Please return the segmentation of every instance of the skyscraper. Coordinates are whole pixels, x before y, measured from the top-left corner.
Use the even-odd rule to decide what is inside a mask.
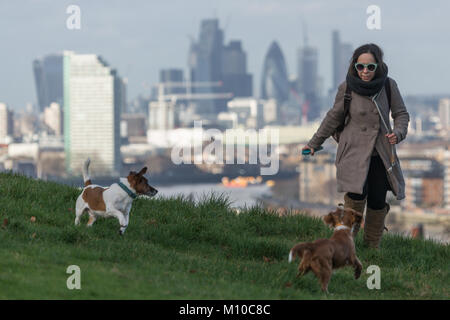
[[[63,99],[63,54],[49,54],[40,59],[33,60],[33,69],[38,102],[40,112],[44,111],[45,107],[49,107],[50,103],[55,102],[62,105]]]
[[[164,69],[160,70],[160,75],[159,79],[160,83],[166,83],[164,84],[171,83],[181,83],[184,81],[183,70],[179,69]],[[165,94],[170,94],[185,93],[186,89],[183,87],[179,85],[174,86],[166,85],[164,89],[165,89]],[[155,96],[158,94],[160,93],[156,93]],[[156,90],[159,88],[155,88]]]
[[[160,82],[182,82],[183,80],[183,70],[179,69],[163,69],[161,70],[160,71]]]
[[[320,116],[320,95],[319,88],[318,65],[318,50],[305,44],[305,46],[299,49],[298,62],[299,66],[298,68],[299,72],[298,76],[300,93],[304,96],[305,103],[308,107],[307,114],[307,120],[313,120]]]
[[[128,80],[127,78],[123,78],[119,76],[114,76],[115,82],[115,101],[119,104],[121,109],[120,110],[121,113],[126,113],[128,112],[127,107],[127,88]]]
[[[439,100],[439,104],[438,108],[439,118],[441,123],[442,129],[450,132],[450,99],[448,98],[444,98]]]
[[[261,99],[275,99],[279,104],[289,99],[289,90],[290,88],[285,61],[281,49],[275,40],[270,46],[265,58],[263,68],[261,83]]]
[[[189,60],[190,76],[191,82],[207,82],[222,81],[222,65],[223,39],[223,32],[219,27],[219,23],[217,19],[208,19],[201,22],[200,34],[197,42],[192,42],[190,50]],[[203,100],[197,102],[197,112],[213,114],[226,110],[226,101],[210,99],[212,100]],[[192,89],[192,93],[217,93],[221,92],[221,87],[206,87],[197,87]]]
[[[224,92],[232,92],[234,97],[251,97],[253,92],[252,83],[252,75],[247,74],[247,67],[246,54],[242,48],[241,41],[234,40],[224,47],[223,53],[222,70],[224,85]]]
[[[77,54],[73,52],[64,52],[63,70],[64,78],[64,138],[66,157],[66,168],[70,173],[79,174],[83,163],[87,156],[91,158],[94,172],[98,175],[118,175],[120,171],[120,116],[123,100],[121,96],[123,92],[122,81],[115,70],[111,69],[101,57],[94,54]]]
[[[347,73],[349,66],[350,61],[352,57],[353,51],[352,45],[348,43],[342,43],[340,39],[339,31],[333,29],[332,36],[332,50],[333,58],[332,56],[333,68],[333,76],[332,91],[336,91],[338,87],[346,78]]]
[[[204,85],[192,87],[192,93],[198,93],[221,94],[231,93],[233,97],[247,97],[252,96],[252,76],[246,72],[246,54],[242,48],[241,41],[236,40],[230,41],[229,45],[224,45],[224,36],[223,32],[219,27],[219,23],[217,19],[209,19],[201,21],[201,27],[198,41],[192,41],[189,56],[190,80],[195,83],[203,82]],[[217,95],[211,98],[197,101],[197,113],[211,114],[215,115],[226,110],[228,98],[223,96]]]
[[[13,112],[9,109],[5,103],[0,103],[0,143],[6,143],[7,141],[12,139],[13,133]]]

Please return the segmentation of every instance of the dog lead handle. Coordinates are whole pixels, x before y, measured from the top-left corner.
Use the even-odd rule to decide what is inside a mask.
[[[302,155],[308,155],[312,152],[311,151],[310,149],[307,149],[302,151]],[[316,149],[314,149],[314,152],[317,152],[323,149],[323,148],[324,147],[320,146]]]

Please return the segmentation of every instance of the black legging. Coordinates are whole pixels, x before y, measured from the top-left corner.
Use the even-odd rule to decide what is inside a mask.
[[[386,198],[387,192],[390,188],[385,167],[379,155],[373,156],[371,158],[369,170],[367,178],[363,188],[363,194],[350,193],[350,192],[347,193],[350,198],[354,200],[363,200],[367,195],[367,206],[374,210],[379,210],[384,208],[386,204]]]

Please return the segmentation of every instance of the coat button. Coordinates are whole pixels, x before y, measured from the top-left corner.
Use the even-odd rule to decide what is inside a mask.
[[[366,115],[366,111],[362,111],[361,110],[360,115],[365,116]]]
[[[361,130],[362,131],[366,131],[368,129],[366,127],[362,127]]]

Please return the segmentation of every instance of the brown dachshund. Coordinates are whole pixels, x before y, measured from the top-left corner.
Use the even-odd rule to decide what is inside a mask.
[[[311,271],[315,274],[321,284],[322,291],[328,293],[328,286],[333,270],[348,265],[353,266],[355,279],[359,279],[362,269],[362,265],[356,255],[354,241],[352,235],[352,229],[355,223],[362,223],[362,214],[350,208],[344,208],[340,203],[337,210],[328,214],[323,218],[325,223],[334,228],[334,233],[330,239],[319,239],[313,242],[306,242],[297,244],[290,250],[289,257],[289,263],[297,256],[301,259],[298,270],[297,278]]]

